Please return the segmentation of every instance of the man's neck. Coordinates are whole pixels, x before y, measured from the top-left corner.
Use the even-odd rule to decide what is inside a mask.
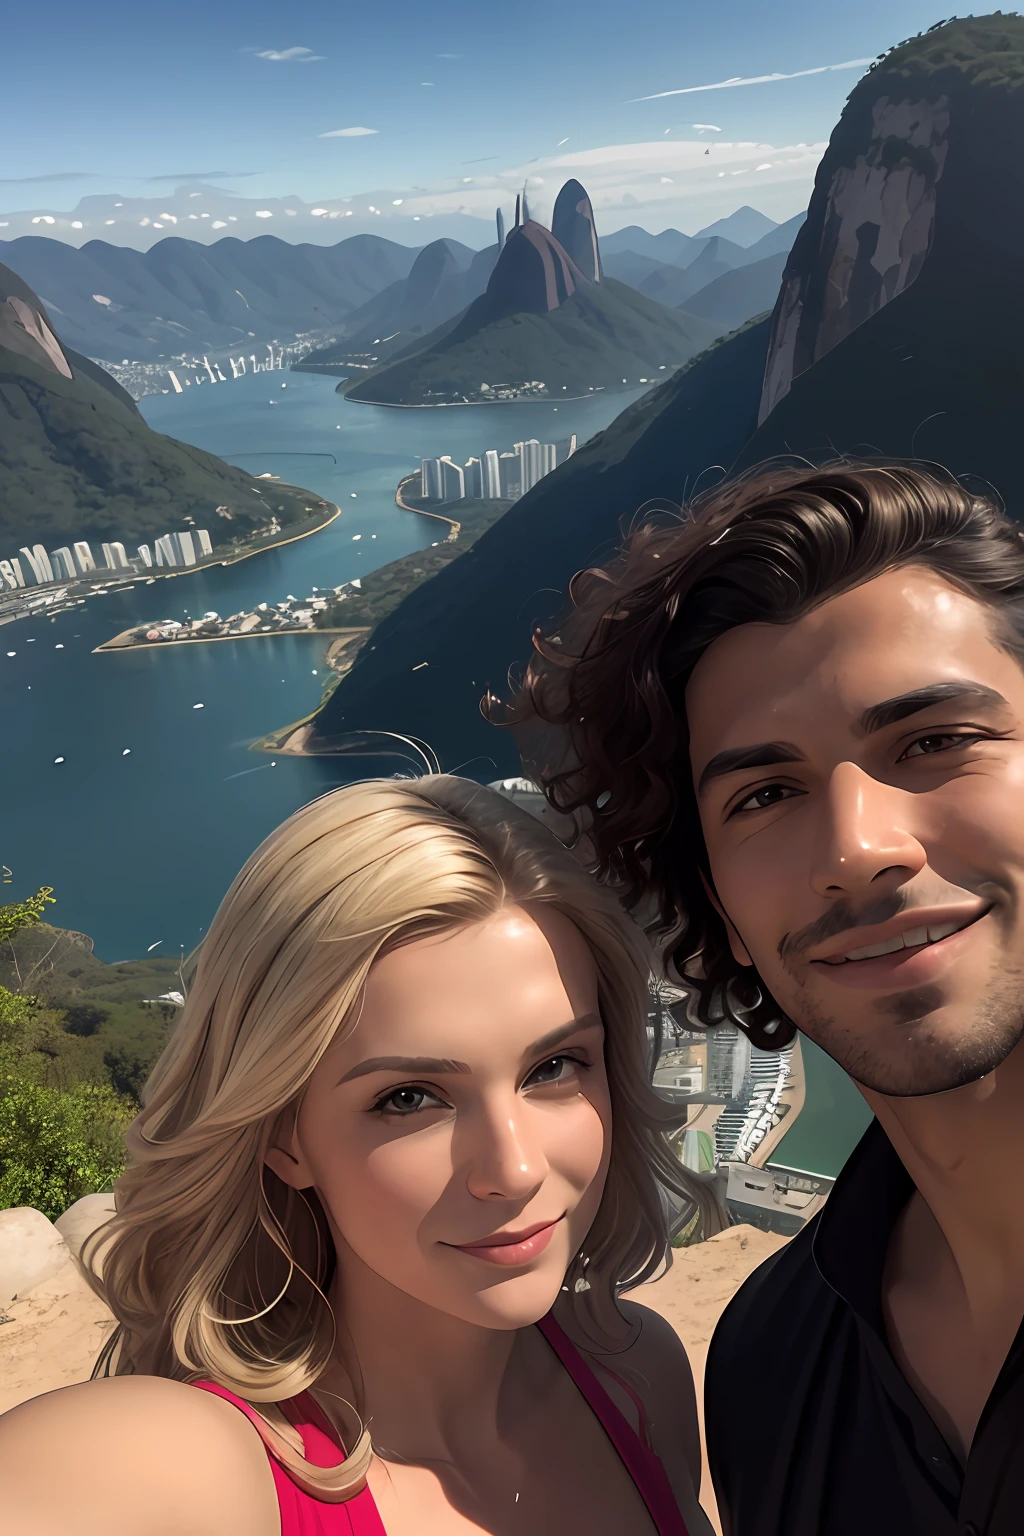
[[[1001,1066],[979,1082],[950,1092],[917,1099],[895,1099],[862,1090],[917,1188],[891,1232],[880,1298],[888,1339],[896,1361],[959,1460],[965,1464],[981,1415],[1021,1323],[1024,1289],[1024,1208],[1015,1193],[1016,1172],[1024,1158],[1024,1049],[1019,1046]]]
[[[916,1098],[894,1098],[861,1089],[909,1174],[926,1208],[954,1263],[972,1310],[1009,1285],[1019,1295],[1024,1287],[1024,1206],[1007,1187],[1005,1174],[1024,1166],[1024,1041],[996,1070],[974,1083],[948,1092]],[[922,1241],[929,1228],[921,1223]]]

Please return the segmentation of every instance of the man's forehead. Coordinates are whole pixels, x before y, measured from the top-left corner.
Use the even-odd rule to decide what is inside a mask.
[[[744,741],[767,735],[789,734],[800,725],[843,720],[854,730],[864,711],[880,701],[950,678],[978,675],[979,667],[1005,660],[991,638],[992,610],[925,570],[909,568],[887,573],[830,600],[789,625],[754,623],[732,629],[711,644],[695,668],[685,695],[691,742],[713,751],[736,735]]]

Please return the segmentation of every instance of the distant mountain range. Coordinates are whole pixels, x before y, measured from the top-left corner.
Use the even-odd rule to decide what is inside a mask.
[[[244,241],[229,236],[208,247],[174,236],[165,239],[144,253],[94,240],[79,250],[52,239],[36,236],[0,243],[0,258],[42,296],[60,340],[101,361],[148,361],[221,348],[244,350],[305,332],[327,333],[389,284],[409,273],[417,252],[374,235],[358,235],[329,247],[292,245],[271,235]]]
[[[208,530],[215,547],[228,547],[231,539],[269,525],[275,515],[283,525],[300,521],[324,507],[318,498],[289,486],[260,481],[205,452],[156,433],[147,426],[130,396],[98,365],[59,343],[39,298],[15,273],[0,265],[0,558],[10,559],[24,543],[42,542],[47,549],[77,540],[147,540],[183,526],[187,517]]]
[[[495,243],[479,251],[447,237],[415,249],[374,234],[359,234],[329,246],[290,243],[267,233],[244,241],[233,234],[206,245],[175,233],[162,238],[145,252],[93,239],[80,248],[43,234],[0,241],[0,258],[40,295],[61,342],[101,362],[168,363],[175,357],[242,353],[305,336],[338,338],[316,359],[321,365],[372,352],[381,363],[457,316],[484,293],[499,250]],[[747,246],[725,233],[690,237],[669,229],[656,236],[634,227],[603,242],[604,274],[672,307],[686,304],[720,274],[789,247],[799,219],[775,227]],[[597,249],[593,221],[580,214],[570,193],[559,215],[563,234],[583,261],[587,242]],[[745,237],[770,220],[743,207],[713,227]],[[734,286],[727,314],[734,318],[743,311],[742,284]],[[717,323],[713,308],[696,306],[692,312]]]
[[[508,671],[528,657],[532,624],[552,622],[574,571],[612,555],[636,511],[647,502],[676,503],[730,467],[743,467],[780,453],[822,462],[840,452],[937,460],[1002,500],[1013,513],[1024,507],[1024,467],[1017,449],[1024,305],[1018,262],[1024,243],[1024,202],[1008,193],[1005,167],[1019,164],[1024,145],[1024,18],[999,15],[947,22],[889,52],[857,82],[821,162],[806,222],[796,235],[772,317],[746,323],[622,413],[613,424],[545,478],[466,553],[410,596],[379,628],[349,675],[323,705],[307,731],[307,750],[344,751],[351,734],[386,730],[428,740],[445,768],[476,763],[487,779],[517,770],[514,742],[482,721],[477,704],[487,684],[505,696]],[[736,268],[714,282],[739,278]]]
[[[407,347],[343,389],[347,399],[390,404],[433,404],[479,398],[486,389],[542,383],[550,396],[577,397],[595,389],[620,390],[653,379],[697,354],[721,332],[715,322],[669,310],[631,288],[602,276],[601,256],[589,197],[578,181],[569,181],[558,195],[554,220],[583,265],[579,265],[555,234],[534,219],[519,216],[500,249],[483,293],[459,316],[440,325],[417,346]],[[306,364],[315,364],[322,354],[313,354]]]

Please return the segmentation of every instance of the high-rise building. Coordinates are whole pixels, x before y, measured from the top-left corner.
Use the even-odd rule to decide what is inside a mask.
[[[442,483],[440,461],[436,458],[421,460],[421,494],[423,499],[432,500],[442,500]]]
[[[50,561],[43,545],[37,544],[31,548],[24,546],[19,551],[35,583],[41,584],[51,582],[54,578]]]
[[[442,455],[439,462],[441,472],[442,498],[445,502],[464,499],[466,493],[465,488],[465,479],[462,467],[454,462],[449,455]]]
[[[542,476],[547,474],[554,470],[556,466],[556,449],[555,444],[551,443],[540,444],[541,452],[541,468],[540,472]]]
[[[79,573],[74,557],[69,547],[65,546],[50,552],[50,563],[54,580],[61,581],[75,578]]]
[[[466,463],[464,473],[466,495],[473,498],[483,498],[485,494],[484,486],[483,467],[481,459],[472,456]]]
[[[481,460],[483,489],[480,494],[488,499],[499,499],[502,495],[500,464],[499,456],[496,450],[491,449],[486,451]]]
[[[155,562],[156,566],[166,566],[173,567],[179,563],[176,557],[171,535],[163,535],[154,541]]]
[[[520,458],[521,467],[520,478],[521,494],[525,495],[537,482],[542,477],[541,460],[541,444],[535,438],[515,444],[515,448]]]
[[[102,554],[107,569],[116,570],[128,568],[129,564],[123,543],[116,541],[102,543]]]
[[[505,238],[505,231],[503,215],[500,206],[496,211],[496,220],[497,242],[499,250],[503,247]]]
[[[499,455],[500,494],[502,498],[511,498],[520,495],[520,481],[521,465],[518,453],[514,452],[504,452]]]
[[[577,444],[577,433],[571,434],[569,446],[568,455],[570,457],[576,452]]]
[[[170,536],[175,555],[175,565],[190,566],[196,564],[196,556],[191,532],[187,531],[173,532]]]
[[[708,1092],[732,1101],[743,1097],[750,1071],[751,1051],[749,1037],[735,1026],[723,1023],[716,1026],[708,1032],[707,1054],[707,1076]]]
[[[138,546],[137,553],[142,562],[145,567],[150,568],[153,566],[153,555],[148,545],[145,544]]]
[[[88,543],[84,541],[78,541],[73,546],[78,568],[83,574],[96,569],[95,561]]]
[[[193,532],[193,544],[196,549],[197,559],[205,558],[212,555],[212,545],[210,536],[207,530],[201,529]]]

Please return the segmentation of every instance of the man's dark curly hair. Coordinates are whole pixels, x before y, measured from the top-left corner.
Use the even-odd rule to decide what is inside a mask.
[[[997,641],[1024,663],[1024,548],[1021,534],[1003,510],[937,466],[843,459],[816,468],[776,462],[761,465],[698,496],[667,520],[663,517],[640,524],[609,567],[581,572],[571,582],[569,609],[553,632],[534,635],[534,652],[517,695],[501,719],[515,730],[526,764],[556,811],[569,814],[593,847],[599,876],[619,886],[628,907],[657,913],[651,924],[678,975],[695,989],[689,1017],[702,1025],[735,1022],[761,1049],[780,1049],[796,1032],[752,969],[739,967],[702,881],[711,879],[691,775],[685,692],[693,668],[714,640],[743,623],[790,624],[821,603],[897,566],[923,565],[992,609]]]

